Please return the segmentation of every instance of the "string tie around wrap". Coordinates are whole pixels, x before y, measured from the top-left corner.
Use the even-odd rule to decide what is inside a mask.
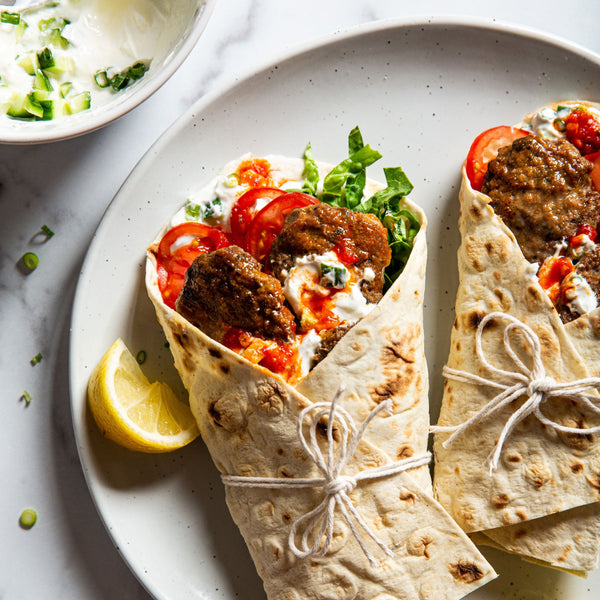
[[[350,498],[350,494],[361,482],[390,476],[428,464],[432,458],[430,452],[361,471],[353,475],[342,473],[358,446],[369,423],[379,412],[386,410],[391,412],[392,404],[390,400],[376,406],[358,429],[352,417],[338,402],[345,386],[341,386],[331,403],[323,402],[314,403],[301,411],[298,418],[297,431],[301,445],[323,476],[312,478],[279,478],[234,476],[225,474],[221,476],[225,485],[237,487],[282,489],[323,488],[324,497],[316,507],[300,517],[292,524],[288,538],[288,545],[293,554],[300,558],[312,556],[324,556],[330,548],[333,538],[336,508],[340,513],[371,565],[375,567],[378,563],[368,547],[364,536],[369,537],[387,556],[394,556],[394,552],[378,538],[366,522]],[[326,452],[322,451],[317,438],[318,425],[324,417],[328,417]],[[338,452],[335,452],[334,423],[339,433]],[[308,417],[308,428],[304,423]]]
[[[459,436],[471,428],[481,424],[487,419],[523,395],[527,399],[521,405],[517,406],[504,425],[492,452],[487,459],[490,475],[497,467],[504,443],[518,424],[530,415],[534,415],[540,422],[558,432],[580,435],[587,435],[600,432],[600,426],[588,428],[568,427],[549,418],[542,412],[541,407],[546,400],[553,397],[560,397],[571,400],[588,409],[595,414],[600,415],[600,407],[596,406],[600,399],[599,395],[587,393],[600,387],[600,377],[590,377],[568,382],[559,382],[546,374],[541,351],[541,341],[533,329],[512,315],[500,312],[492,312],[484,317],[477,328],[475,342],[477,359],[492,376],[488,378],[465,371],[455,369],[445,366],[442,372],[447,379],[482,386],[487,386],[501,391],[463,423],[451,426],[433,426],[429,429],[434,433],[452,433],[442,444],[446,448]],[[493,318],[509,322],[504,328],[503,341],[505,353],[514,363],[514,370],[510,371],[497,367],[489,362],[483,350],[482,338],[485,327]],[[513,347],[511,339],[513,332],[520,332],[527,342],[527,348],[531,361],[531,366],[527,366],[521,359]]]

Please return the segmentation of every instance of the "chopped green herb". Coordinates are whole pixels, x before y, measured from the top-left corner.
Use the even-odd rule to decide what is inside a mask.
[[[35,510],[31,509],[24,509],[21,514],[19,520],[20,525],[24,528],[29,529],[34,526],[37,520],[37,514]]]
[[[144,363],[146,359],[146,352],[143,350],[141,350],[137,353],[136,360],[140,365]]]
[[[44,234],[46,234],[47,238],[50,238],[54,236],[56,234],[46,225],[42,225],[41,229]]]
[[[151,65],[149,62],[138,61],[138,62],[120,72],[113,75],[109,74],[112,70],[110,67],[101,71],[97,71],[94,77],[97,85],[102,88],[111,87],[114,91],[119,91],[126,88],[135,81],[143,77]]]
[[[222,204],[221,199],[217,197],[212,200],[209,204],[205,205],[203,213],[203,217],[206,219],[214,218],[218,217],[222,215]]]
[[[33,357],[30,361],[31,365],[34,366],[39,363],[42,359],[43,357],[41,353],[38,353],[37,355]]]
[[[193,203],[189,200],[187,200],[185,207],[186,218],[190,220],[198,220],[200,215],[200,205]]]
[[[3,11],[0,15],[0,22],[15,25],[19,25],[21,21],[20,13],[16,12],[12,13],[7,11]]]
[[[29,405],[32,400],[32,396],[30,394],[27,390],[24,390],[22,394],[22,397],[25,401],[26,405]]]
[[[35,253],[31,252],[26,252],[22,257],[22,261],[25,267],[30,271],[32,271],[36,269],[39,263],[39,258]]]
[[[320,267],[321,275],[321,279],[320,284],[325,287],[341,289],[345,287],[348,275],[348,270],[342,266],[326,264],[327,263],[321,263]]]

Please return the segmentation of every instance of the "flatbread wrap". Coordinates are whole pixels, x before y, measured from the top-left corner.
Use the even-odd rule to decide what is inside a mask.
[[[404,197],[411,187],[401,169],[386,170],[387,187],[366,178],[365,168],[381,155],[364,145],[357,128],[349,136],[349,158],[333,168],[314,161],[309,146],[303,159],[245,156],[231,163],[166,226],[148,250],[146,281],[148,292],[166,335],[203,439],[224,480],[228,507],[243,536],[270,599],[386,599],[461,598],[496,576],[493,570],[466,535],[432,497],[428,461],[428,385],[423,343],[422,315],[426,253],[426,219],[422,210]],[[189,216],[205,214],[220,234],[203,234],[202,240],[168,235]],[[180,278],[178,258],[193,250],[197,255]],[[290,213],[284,219],[274,210],[278,204]],[[397,241],[394,251],[387,240]]]
[[[548,105],[527,115],[517,127],[497,127],[478,136],[463,167],[460,194],[460,246],[458,252],[459,282],[442,405],[434,442],[435,463],[434,488],[436,497],[472,538],[536,561],[582,575],[597,567],[600,538],[600,452],[598,396],[599,354],[600,247],[595,242],[600,214],[600,182],[598,178],[600,141],[600,111],[595,103],[572,101]]]

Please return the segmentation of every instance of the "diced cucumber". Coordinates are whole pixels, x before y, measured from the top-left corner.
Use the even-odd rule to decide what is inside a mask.
[[[90,108],[91,106],[91,95],[89,91],[85,91],[71,97],[66,101],[65,106],[65,112],[68,114],[74,114]]]
[[[50,92],[46,90],[40,90],[34,89],[31,93],[34,99],[41,102],[41,101],[45,101],[49,99],[50,97]]]
[[[24,110],[26,111],[36,118],[41,119],[44,114],[44,110],[40,102],[35,98],[33,94],[28,94],[25,98],[23,105]]]
[[[53,91],[53,87],[49,79],[45,73],[40,69],[36,69],[35,79],[33,85],[34,90],[48,91]]]
[[[37,69],[39,68],[37,56],[35,53],[30,53],[19,56],[16,61],[18,65],[22,67],[29,75],[35,75]]]
[[[74,62],[71,57],[62,56],[60,57],[54,57],[54,66],[44,69],[45,72],[53,75],[58,76],[64,73],[74,74],[75,69]]]
[[[48,120],[55,119],[62,116],[66,115],[66,108],[64,100],[57,98],[58,99],[41,101],[40,103],[43,109],[43,119]]]
[[[68,81],[70,82],[65,82],[60,84],[60,97],[65,98],[71,93],[73,86],[72,82]]]
[[[20,22],[15,28],[14,33],[15,37],[15,41],[18,43],[20,42],[25,32],[28,27],[28,24],[21,18]]]
[[[14,92],[9,99],[8,107],[7,108],[6,113],[9,117],[19,119],[32,119],[32,115],[24,108],[24,103],[26,98],[25,94],[18,92]]]

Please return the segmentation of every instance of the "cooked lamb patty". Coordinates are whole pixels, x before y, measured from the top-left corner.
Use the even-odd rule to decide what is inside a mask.
[[[309,207],[295,209],[287,216],[283,229],[273,243],[270,255],[267,261],[267,269],[283,283],[286,276],[294,265],[295,259],[310,254],[321,254],[341,246],[347,253],[355,256],[356,260],[353,266],[362,271],[368,267],[374,271],[374,279],[361,283],[361,291],[369,302],[376,303],[381,299],[384,280],[384,270],[391,260],[391,253],[387,240],[387,231],[375,215],[358,213],[346,208],[333,206],[324,203],[320,203]]]
[[[496,158],[490,162],[483,181],[482,192],[490,196],[492,207],[514,234],[527,260],[540,263],[555,252],[557,243],[575,234],[579,225],[586,224],[596,227],[599,218],[600,194],[594,189],[590,176],[592,164],[581,156],[578,150],[566,140],[551,140],[532,135],[513,141],[511,146],[501,148]]]
[[[220,342],[229,327],[240,328],[258,337],[286,341],[292,338],[295,328],[294,316],[284,304],[285,300],[281,284],[278,280],[262,271],[262,265],[250,255],[237,246],[230,246],[199,255],[186,272],[185,284],[176,302],[176,310],[189,321],[215,340]]]

